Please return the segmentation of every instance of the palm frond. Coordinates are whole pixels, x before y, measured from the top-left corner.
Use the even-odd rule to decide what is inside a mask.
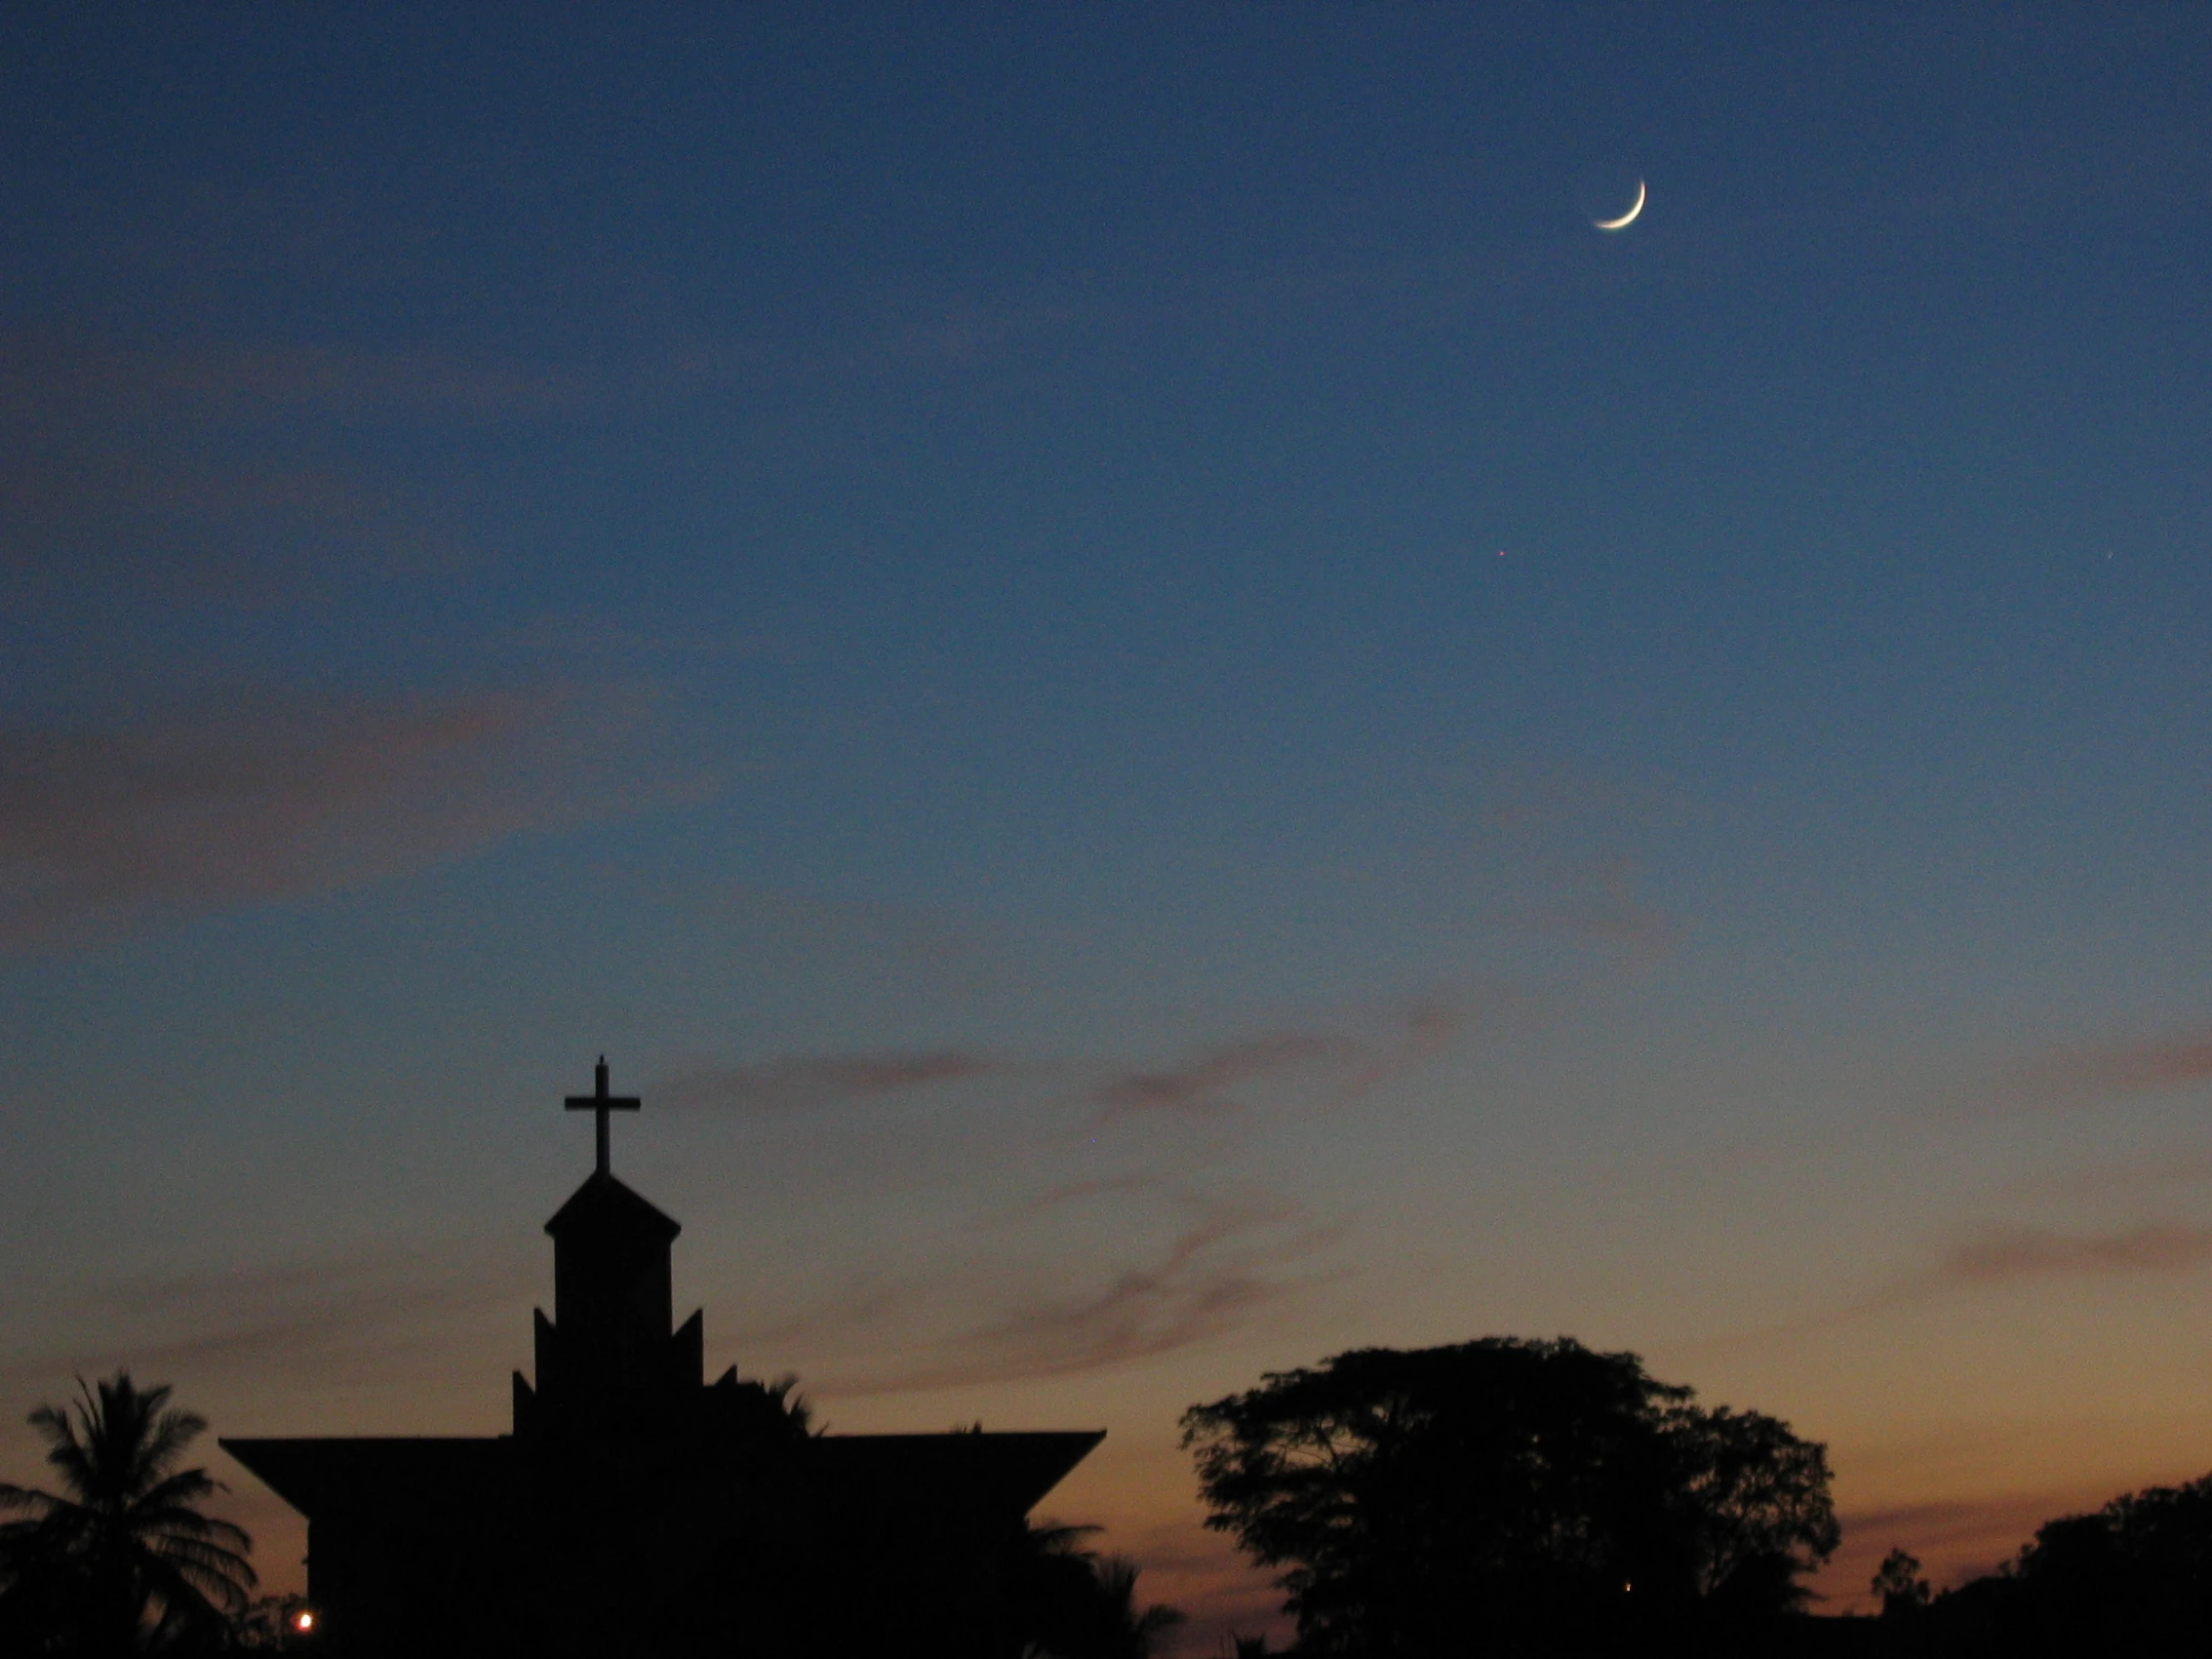
[[[160,1415],[144,1444],[142,1460],[150,1471],[166,1467],[178,1457],[190,1443],[208,1428],[207,1420],[197,1413],[183,1410],[171,1410]]]
[[[50,1494],[36,1489],[17,1486],[10,1483],[0,1483],[0,1511],[29,1510],[42,1515],[64,1502]]]
[[[157,1512],[165,1508],[181,1506],[224,1490],[223,1486],[208,1476],[204,1469],[196,1468],[178,1472],[148,1486],[135,1500],[133,1508],[149,1512]]]
[[[174,1508],[155,1513],[139,1513],[133,1517],[134,1529],[151,1535],[172,1536],[193,1541],[217,1543],[227,1547],[250,1547],[249,1535],[235,1523],[185,1508]]]

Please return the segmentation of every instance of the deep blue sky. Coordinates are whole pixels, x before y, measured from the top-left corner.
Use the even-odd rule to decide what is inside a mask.
[[[1105,1420],[1115,1449],[1056,1503],[1106,1519],[1194,1606],[1248,1596],[1193,1527],[1172,1421],[1182,1404],[1351,1344],[1571,1331],[1831,1440],[1869,1561],[1895,1540],[1972,1565],[2052,1507],[2211,1463],[2206,995],[2212,27],[2200,9],[1802,7],[19,9],[0,22],[0,1023],[16,1080],[0,1124],[0,1247],[25,1268],[0,1375],[21,1404],[119,1359],[175,1380],[230,1431],[489,1427],[547,1272],[534,1228],[583,1168],[589,1132],[552,1110],[603,1048],[649,1100],[617,1163],[684,1220],[690,1291],[751,1370],[803,1369],[842,1423]]]

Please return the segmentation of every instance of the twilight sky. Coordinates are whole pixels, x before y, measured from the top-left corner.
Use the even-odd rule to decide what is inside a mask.
[[[834,1428],[1107,1427],[1111,1437],[1044,1510],[1106,1524],[1207,1650],[1274,1599],[1198,1521],[1179,1411],[1344,1347],[1569,1333],[1829,1442],[1849,1537],[1824,1587],[1844,1606],[1893,1542],[1950,1576],[1988,1566],[2050,1513],[2212,1468],[2212,18],[2198,8],[1884,9],[1780,8],[19,9],[0,16],[0,1017],[13,1076],[0,1126],[0,1473],[38,1473],[24,1410],[122,1363],[238,1433],[496,1432],[552,1264],[539,1225],[590,1167],[590,1121],[560,1113],[601,1050],[648,1109],[616,1126],[615,1169],[680,1220],[678,1298],[707,1308],[710,1367],[799,1373]],[[303,1529],[226,1461],[268,1579],[293,1588]]]

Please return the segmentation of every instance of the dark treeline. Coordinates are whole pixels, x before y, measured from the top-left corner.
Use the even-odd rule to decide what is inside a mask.
[[[1945,1659],[2006,1655],[2145,1654],[2202,1651],[2212,1639],[2212,1474],[2178,1487],[2156,1487],[2118,1497],[2094,1513],[2054,1518],[2000,1570],[1936,1595],[1920,1573],[1920,1562],[1902,1549],[1893,1549],[1873,1581],[1883,1604],[1878,1652]]]
[[[1565,1654],[1870,1655],[1951,1659],[2201,1651],[2212,1628],[2212,1479],[2120,1497],[2095,1514],[2052,1520],[2000,1571],[1936,1595],[1910,1554],[1894,1550],[1875,1580],[1880,1617],[1814,1617],[1805,1581],[1840,1542],[1825,1449],[1763,1413],[1698,1405],[1690,1389],[1653,1381],[1633,1355],[1595,1353],[1573,1342],[1491,1339],[1424,1351],[1362,1350],[1264,1380],[1259,1387],[1193,1408],[1183,1421],[1214,1528],[1231,1533],[1254,1562],[1278,1571],[1302,1659],[1414,1659]],[[1265,1650],[1243,1641],[1239,1659]]]
[[[1874,1580],[1879,1616],[1817,1617],[1805,1582],[1840,1543],[1825,1448],[1761,1412],[1700,1404],[1690,1389],[1651,1379],[1634,1355],[1597,1353],[1572,1342],[1489,1339],[1425,1351],[1356,1350],[1190,1410],[1183,1422],[1212,1527],[1226,1532],[1285,1589],[1300,1659],[1437,1659],[1558,1654],[1857,1655],[1953,1659],[2195,1651],[2212,1625],[2212,1478],[2121,1496],[2094,1513],[2053,1519],[1999,1570],[1938,1594],[1907,1551],[1893,1548]],[[217,1483],[182,1458],[206,1423],[122,1374],[30,1418],[46,1440],[55,1491],[0,1484],[0,1655],[107,1658],[316,1649],[313,1609],[295,1598],[259,1597],[245,1532],[202,1511]],[[993,1563],[1008,1651],[1034,1659],[1149,1659],[1181,1616],[1138,1601],[1135,1565],[1085,1548],[1089,1528],[1025,1522]],[[781,1434],[807,1435],[806,1405],[786,1384],[763,1391]],[[720,1611],[728,1637],[696,1652],[755,1652],[742,1605]],[[881,1577],[890,1562],[845,1561],[854,1585]],[[1267,1652],[1263,1642],[1239,1641],[1239,1659]],[[934,1651],[916,1628],[911,1651]]]

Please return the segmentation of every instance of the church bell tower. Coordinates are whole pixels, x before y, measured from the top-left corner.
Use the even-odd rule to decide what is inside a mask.
[[[553,1435],[594,1439],[632,1439],[677,1426],[703,1386],[703,1322],[696,1311],[680,1330],[673,1330],[672,1247],[681,1226],[611,1174],[608,1114],[638,1109],[637,1098],[609,1095],[607,1062],[601,1057],[593,1096],[568,1097],[567,1107],[597,1113],[597,1168],[544,1226],[555,1246],[554,1318],[535,1311],[535,1387],[518,1371],[514,1378],[514,1432],[519,1437]]]

